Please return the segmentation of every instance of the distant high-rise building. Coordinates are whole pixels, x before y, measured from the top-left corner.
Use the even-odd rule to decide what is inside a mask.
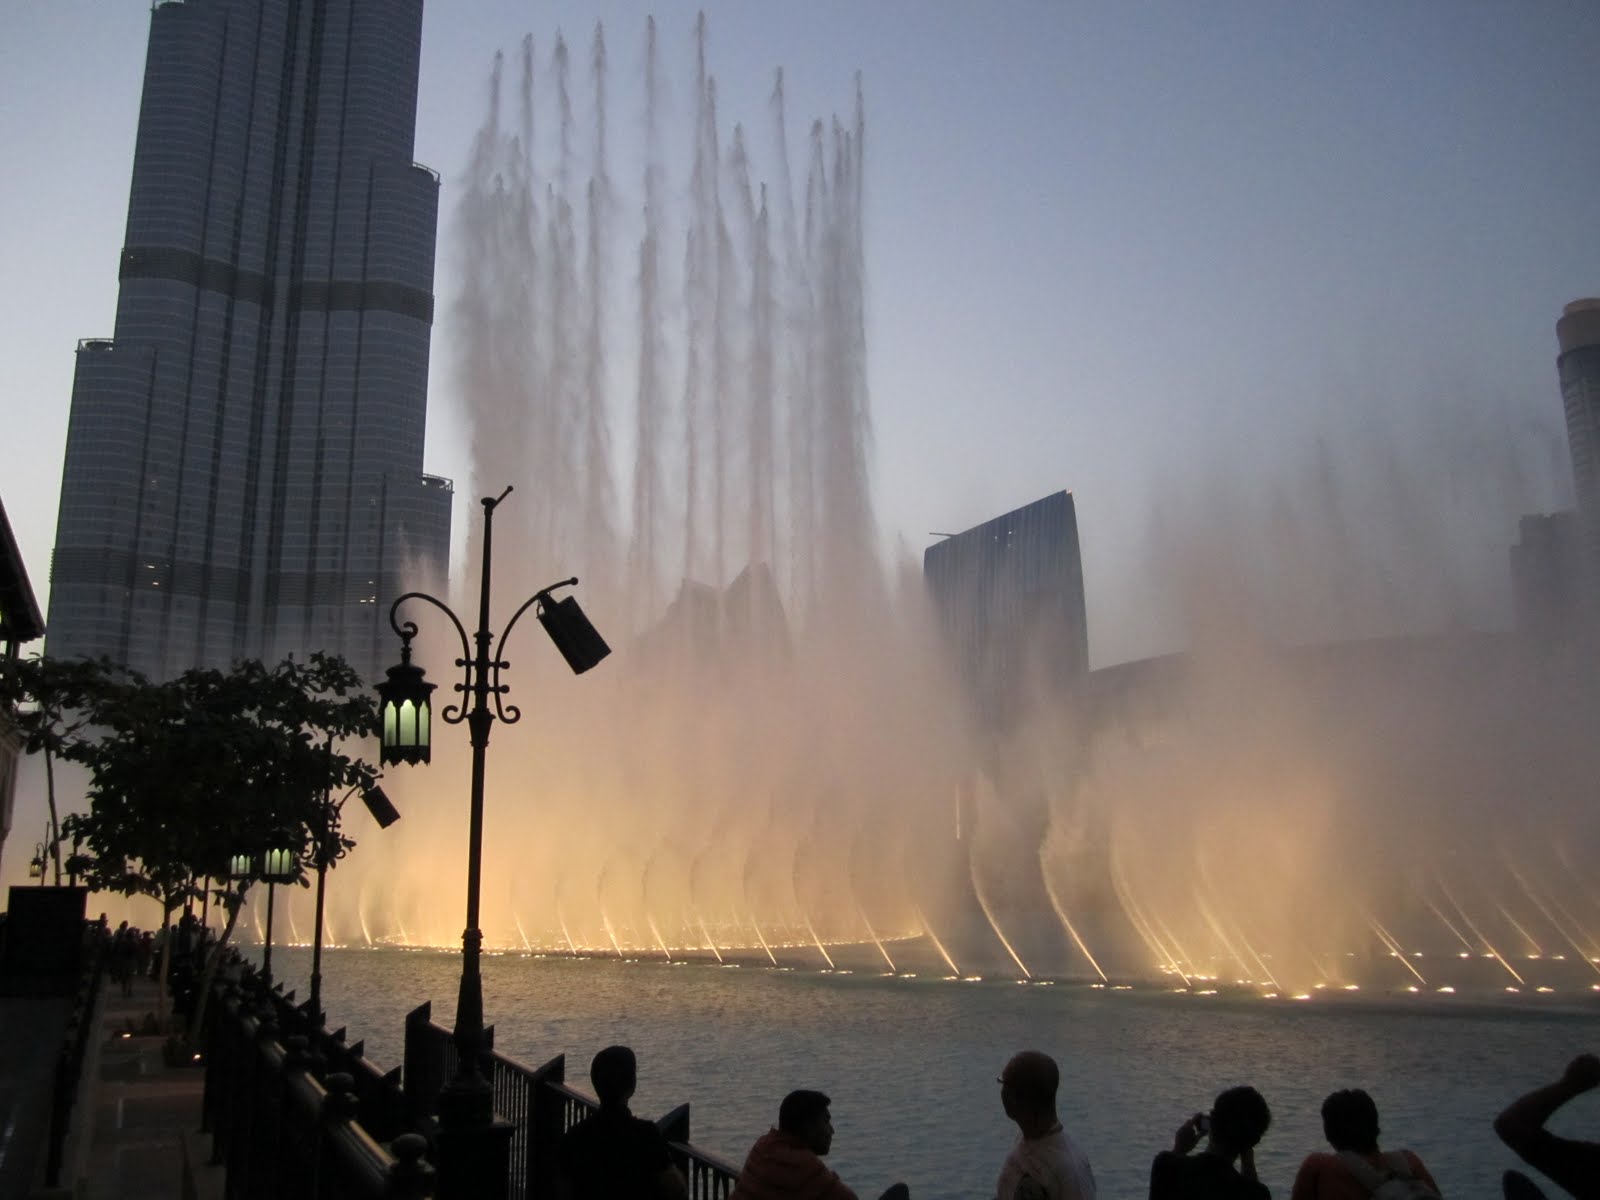
[[[924,574],[930,597],[953,652],[957,670],[982,721],[988,728],[1004,728],[1037,702],[1057,694],[1087,671],[1087,628],[1081,559],[1073,498],[1064,490],[947,538],[924,551]]]
[[[1559,351],[1558,370],[1563,400],[1578,510],[1586,522],[1592,525],[1600,521],[1600,299],[1579,299],[1566,305],[1557,325]]]
[[[113,338],[84,340],[78,348],[50,594],[49,651],[56,656],[105,655],[157,677],[234,659],[337,650],[370,676],[386,658],[386,602],[410,585],[441,581],[448,555],[451,485],[422,471],[438,194],[438,176],[412,161],[423,0],[156,0],[153,8]]]

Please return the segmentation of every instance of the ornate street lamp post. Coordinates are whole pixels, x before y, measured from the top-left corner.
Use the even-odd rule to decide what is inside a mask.
[[[414,623],[397,621],[399,607],[413,599],[432,604],[449,618],[460,638],[463,680],[454,686],[464,701],[446,707],[440,715],[447,724],[468,723],[472,748],[466,926],[463,935],[463,958],[454,1032],[459,1071],[440,1093],[441,1153],[440,1200],[461,1196],[500,1196],[506,1191],[504,1159],[508,1143],[491,1150],[483,1137],[493,1125],[491,1084],[482,1075],[483,1009],[480,964],[482,936],[479,919],[485,757],[492,722],[516,723],[522,714],[515,706],[501,703],[508,687],[500,683],[500,672],[510,666],[502,656],[508,637],[522,614],[536,605],[539,620],[573,671],[583,674],[611,651],[571,596],[555,602],[552,591],[578,583],[574,577],[551,584],[522,603],[495,641],[490,629],[489,611],[493,512],[512,490],[509,486],[497,497],[483,499],[484,523],[478,625],[471,648],[463,623],[445,603],[426,593],[414,592],[399,597],[390,608],[390,624],[402,640],[402,659],[379,685],[382,764],[428,762],[431,756],[431,693],[435,688],[410,661],[410,645],[418,630]]]
[[[326,877],[329,867],[345,854],[345,845],[335,830],[335,821],[346,801],[359,790],[366,805],[381,828],[387,828],[399,819],[399,813],[379,786],[374,784],[370,786],[357,785],[336,802],[328,801],[313,852],[317,875],[314,924],[315,928],[307,1014],[313,1028],[320,1028],[323,1023],[321,1004],[321,962],[323,945]]]
[[[261,853],[236,853],[230,860],[230,877],[236,880],[253,879],[265,882],[268,888],[266,928],[262,964],[262,979],[270,987],[272,981],[271,968],[275,887],[278,883],[288,883],[296,880],[298,864],[295,852],[288,845],[288,836],[276,833],[272,840],[272,847]]]
[[[46,822],[46,840],[36,844],[34,856],[30,859],[28,873],[30,878],[36,878],[40,887],[46,886],[46,870],[53,844],[52,831],[52,822]],[[60,879],[58,866],[55,882],[59,887]]]

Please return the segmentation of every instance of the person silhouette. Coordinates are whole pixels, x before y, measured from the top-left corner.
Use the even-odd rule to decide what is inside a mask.
[[[858,1200],[857,1194],[821,1161],[830,1150],[833,1136],[829,1097],[818,1091],[803,1089],[790,1092],[780,1104],[778,1125],[759,1137],[749,1152],[728,1200]],[[909,1200],[909,1188],[898,1181],[883,1192],[879,1200]]]
[[[600,1050],[591,1062],[590,1077],[600,1108],[567,1131],[559,1142],[557,1191],[562,1200],[612,1200],[619,1197],[682,1200],[688,1195],[684,1176],[672,1159],[667,1141],[655,1123],[633,1116],[627,1106],[637,1087],[637,1059],[630,1047],[615,1045]]]
[[[1535,1168],[1580,1200],[1600,1197],[1600,1143],[1560,1137],[1545,1130],[1545,1123],[1564,1103],[1600,1085],[1600,1057],[1587,1053],[1574,1057],[1558,1080],[1522,1095],[1497,1116],[1493,1126],[1497,1136],[1527,1164]]]
[[[1172,1150],[1158,1153],[1152,1163],[1148,1200],[1270,1200],[1270,1191],[1256,1176],[1253,1151],[1271,1124],[1270,1110],[1261,1095],[1253,1087],[1243,1086],[1226,1089],[1216,1097],[1210,1113],[1197,1113],[1177,1129]],[[1192,1153],[1204,1136],[1208,1141],[1199,1154]]]
[[[1006,1116],[1018,1126],[1019,1136],[1002,1167],[996,1186],[996,1200],[1096,1200],[1096,1185],[1088,1159],[1063,1129],[1056,1110],[1056,1097],[1059,1085],[1059,1067],[1050,1056],[1034,1049],[1013,1054],[999,1076],[1002,1106]]]

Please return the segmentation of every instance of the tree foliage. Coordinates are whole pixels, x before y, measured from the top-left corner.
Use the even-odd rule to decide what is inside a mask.
[[[79,864],[94,889],[153,895],[170,909],[199,876],[227,879],[230,856],[281,847],[293,850],[302,883],[314,850],[332,841],[342,850],[352,845],[340,832],[338,796],[355,786],[370,786],[377,774],[371,764],[340,749],[341,743],[367,736],[375,730],[375,705],[356,672],[339,657],[314,653],[306,664],[289,660],[272,667],[247,659],[224,671],[196,667],[165,683],[132,682],[109,685],[88,697],[88,718],[99,736],[75,743],[66,754],[89,769],[88,812],[68,817],[62,832],[80,838],[88,851]],[[224,894],[231,911],[243,899],[244,886]]]
[[[142,678],[106,660],[67,660],[33,656],[25,658],[0,658],[0,702],[15,725],[25,753],[42,755],[46,777],[46,790],[50,830],[50,847],[55,863],[55,883],[60,884],[62,827],[59,821],[54,766],[58,759],[73,757],[70,753],[89,732],[90,698],[106,696],[125,687],[144,683]]]

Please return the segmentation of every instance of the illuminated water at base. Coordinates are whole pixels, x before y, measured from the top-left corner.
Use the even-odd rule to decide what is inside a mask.
[[[1062,1064],[1061,1117],[1091,1158],[1103,1197],[1143,1197],[1152,1154],[1168,1146],[1176,1125],[1224,1086],[1247,1081],[1263,1091],[1275,1121],[1258,1154],[1258,1168],[1276,1196],[1287,1196],[1298,1160],[1321,1145],[1320,1100],[1335,1088],[1365,1086],[1380,1105],[1385,1145],[1407,1145],[1424,1157],[1448,1197],[1498,1194],[1499,1173],[1515,1162],[1489,1129],[1494,1114],[1518,1093],[1555,1077],[1574,1054],[1600,1043],[1600,1000],[1575,987],[1565,994],[1343,995],[1301,1003],[1235,995],[1176,994],[1151,987],[1115,991],[1083,984],[1022,984],[1001,976],[974,983],[947,980],[915,953],[917,977],[887,977],[871,945],[849,955],[849,972],[690,963],[492,956],[484,961],[486,1013],[501,1051],[533,1066],[566,1053],[569,1080],[585,1087],[588,1060],[599,1047],[618,1041],[635,1046],[642,1066],[635,1112],[653,1117],[690,1100],[695,1142],[737,1161],[772,1120],[784,1091],[808,1085],[830,1093],[837,1130],[831,1164],[864,1196],[903,1178],[917,1199],[991,1196],[995,1175],[1015,1132],[1000,1111],[995,1075],[1011,1051],[1038,1046]],[[431,999],[436,1022],[450,1023],[460,957],[438,951],[332,950],[325,956],[325,1000],[333,1022],[364,1038],[373,1061],[386,1068],[400,1063],[404,1011]],[[1576,1100],[1552,1127],[1573,1135],[1592,1135],[1600,1109],[1593,1096]],[[280,976],[303,994],[310,955],[301,947],[274,951]]]

